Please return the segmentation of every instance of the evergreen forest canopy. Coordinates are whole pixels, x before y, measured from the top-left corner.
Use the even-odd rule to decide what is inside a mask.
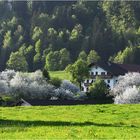
[[[44,67],[50,70],[64,70],[67,65],[73,63],[78,59],[82,59],[90,62],[99,60],[99,58],[106,61],[110,60],[119,63],[127,63],[140,64],[140,13],[140,2],[136,1],[111,1],[113,2],[105,1],[62,1],[64,2],[56,1],[33,1],[29,0],[25,1],[4,0],[0,0],[0,70],[7,68],[13,69],[21,71],[34,71],[38,69],[43,69]]]

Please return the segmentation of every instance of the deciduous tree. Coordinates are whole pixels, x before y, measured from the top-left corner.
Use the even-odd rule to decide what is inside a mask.
[[[17,51],[18,52],[11,53],[10,57],[7,63],[7,68],[12,69],[14,69],[16,71],[27,71],[28,69],[28,65],[24,55],[21,53]]]

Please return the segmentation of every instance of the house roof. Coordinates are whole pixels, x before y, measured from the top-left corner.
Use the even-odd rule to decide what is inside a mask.
[[[118,64],[121,68],[125,69],[129,72],[140,72],[140,65],[128,64]]]
[[[120,64],[109,62],[100,62],[96,63],[92,63],[88,66],[91,67],[97,65],[95,66],[99,66],[105,70],[116,76],[121,75],[123,75],[128,72],[140,72],[140,65],[136,65],[126,64]]]

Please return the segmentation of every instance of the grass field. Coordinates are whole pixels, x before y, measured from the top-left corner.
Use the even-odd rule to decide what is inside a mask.
[[[43,139],[60,138],[60,139],[64,138],[79,139],[77,138],[90,139],[130,139],[130,140],[135,139],[139,140],[140,136],[140,105],[82,105],[80,106],[58,106],[36,107],[19,107],[7,108],[9,107],[4,108],[0,107],[0,139],[26,139],[24,140],[31,139]]]
[[[49,71],[51,77],[54,77],[59,78],[63,80],[63,79],[70,80],[71,80],[71,75],[68,73],[64,71]]]

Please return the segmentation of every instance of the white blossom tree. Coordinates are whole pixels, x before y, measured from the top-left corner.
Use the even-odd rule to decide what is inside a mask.
[[[129,104],[140,103],[140,73],[128,73],[123,76],[120,76],[118,79],[118,81],[111,92],[111,95],[115,96],[114,97],[114,103],[117,104]]]
[[[80,88],[78,87],[74,84],[67,80],[63,80],[61,86],[61,88],[63,88],[70,91],[75,93],[80,91]]]
[[[58,88],[48,83],[44,77],[43,76],[41,71],[37,71],[33,73],[29,73],[17,72],[10,70],[5,70],[7,71],[0,72],[0,96],[11,96],[15,98],[34,99],[50,99],[54,97],[58,99],[63,99],[74,100],[85,99],[86,95],[85,93],[80,92],[80,90],[77,86],[70,82],[66,80],[63,81],[60,87],[61,88]]]

